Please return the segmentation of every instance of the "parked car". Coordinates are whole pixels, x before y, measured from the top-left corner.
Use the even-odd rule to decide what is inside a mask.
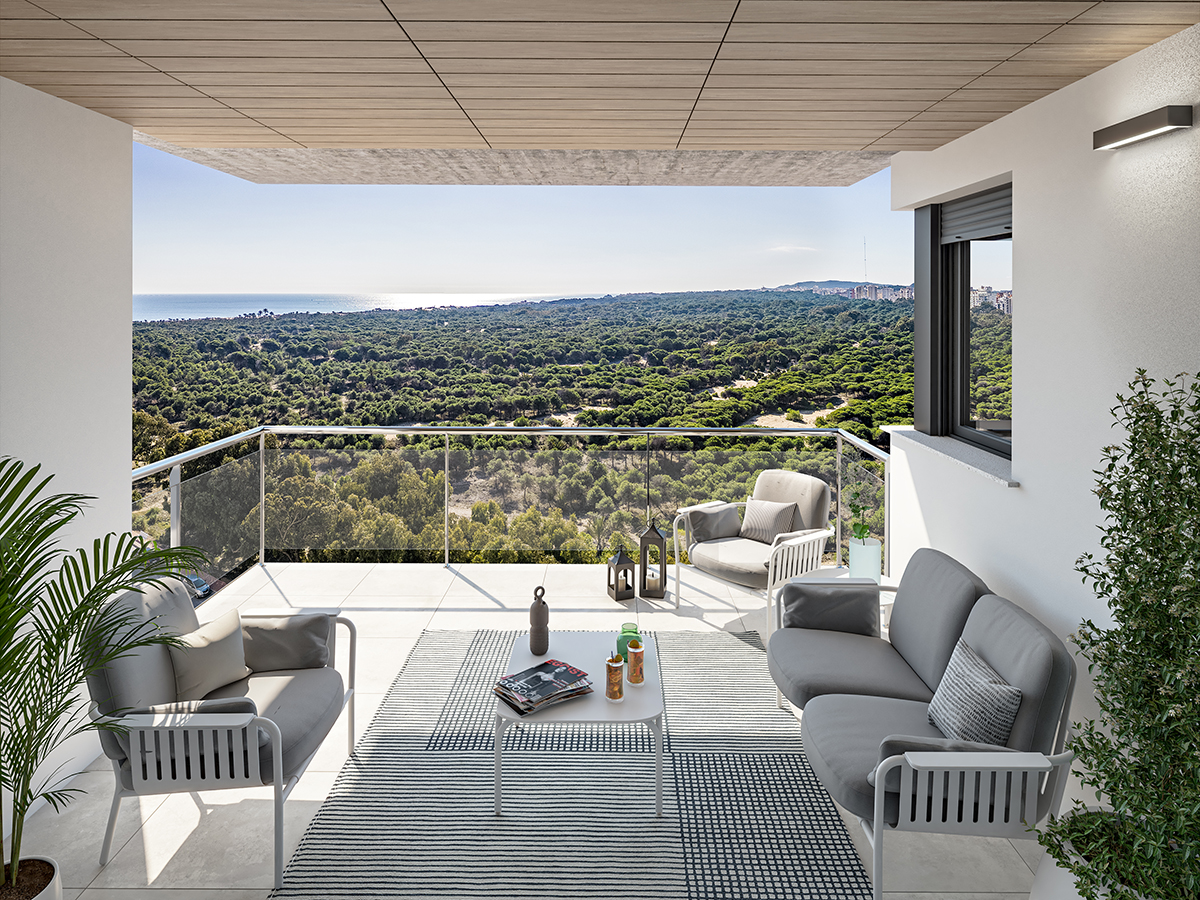
[[[200,575],[185,575],[184,578],[192,595],[193,605],[198,606],[212,594],[212,588]]]

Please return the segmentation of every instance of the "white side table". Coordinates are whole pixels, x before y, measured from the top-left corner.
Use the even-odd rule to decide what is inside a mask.
[[[635,687],[626,682],[623,702],[613,703],[604,698],[605,661],[616,645],[617,632],[551,632],[548,654],[536,657],[529,652],[527,634],[517,637],[505,674],[514,674],[549,659],[560,660],[587,672],[593,683],[593,692],[523,717],[497,698],[495,706],[495,724],[494,807],[496,815],[502,815],[502,757],[503,733],[513,724],[533,725],[563,723],[580,723],[610,725],[645,723],[654,736],[656,763],[656,816],[662,817],[662,719],[664,704],[655,639],[644,636],[644,684]]]

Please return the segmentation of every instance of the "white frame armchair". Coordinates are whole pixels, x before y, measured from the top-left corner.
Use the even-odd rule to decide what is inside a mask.
[[[267,786],[273,788],[274,814],[273,884],[281,888],[284,862],[283,831],[283,804],[316,755],[336,718],[346,712],[348,752],[353,754],[355,729],[354,706],[357,632],[353,622],[332,609],[262,610],[241,612],[243,626],[273,627],[260,620],[322,615],[329,618],[327,669],[336,666],[336,634],[338,626],[346,627],[349,638],[347,672],[336,717],[331,708],[317,721],[324,722],[325,733],[308,732],[307,757],[286,762],[287,745],[278,722],[250,710],[257,709],[248,695],[125,706],[106,716],[101,710],[99,685],[92,687],[93,699],[89,712],[93,719],[117,723],[125,732],[102,732],[102,742],[115,770],[116,785],[99,859],[101,867],[108,864],[121,801],[134,796]],[[146,611],[164,626],[181,632],[196,619],[187,597],[168,587],[152,595]],[[269,751],[270,772],[263,772],[263,750]],[[131,671],[140,664],[145,671],[146,660],[132,660]],[[180,599],[187,599],[189,609],[181,609]],[[276,671],[266,670],[260,674],[277,677]],[[167,610],[161,615],[152,615],[156,608]],[[167,654],[164,646],[149,648]],[[131,687],[127,677],[124,684],[127,694]],[[329,688],[331,679],[320,676]],[[295,747],[296,734],[289,738]]]
[[[698,511],[712,511],[725,507],[744,511],[750,499],[770,500],[777,502],[798,502],[798,510],[793,524],[811,524],[817,527],[799,528],[777,535],[770,545],[763,545],[763,558],[766,577],[765,586],[760,588],[743,581],[733,581],[751,589],[763,590],[766,596],[768,636],[775,627],[774,592],[790,579],[820,568],[825,543],[836,534],[828,525],[830,492],[827,485],[814,477],[784,470],[765,470],[757,476],[752,496],[741,502],[710,501],[680,508],[673,522],[673,534],[675,590],[675,606],[679,609],[681,590],[681,555],[686,551],[690,555],[699,542],[693,533],[691,514]],[[710,572],[714,577],[731,580],[721,574]],[[820,491],[812,491],[813,484],[819,485]]]

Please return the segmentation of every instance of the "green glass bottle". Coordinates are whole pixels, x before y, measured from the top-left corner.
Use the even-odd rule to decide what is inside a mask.
[[[636,623],[624,623],[620,634],[617,640],[617,650],[623,659],[627,660],[627,648],[630,641],[635,639],[644,644],[644,641],[638,631],[638,627]]]

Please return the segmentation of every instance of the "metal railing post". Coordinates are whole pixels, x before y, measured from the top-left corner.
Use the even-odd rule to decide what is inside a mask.
[[[260,468],[259,475],[260,498],[259,535],[259,565],[265,565],[265,528],[266,518],[265,495],[265,433],[260,432],[259,439]]]
[[[445,454],[444,473],[444,565],[448,568],[450,564],[449,506],[450,488],[449,460],[450,448],[450,436],[448,432],[444,437],[444,450]]]
[[[835,563],[840,568],[842,564],[842,492],[843,488],[842,461],[843,444],[842,435],[838,432],[837,439],[836,468],[836,475],[837,495],[835,508],[836,528],[836,552]]]
[[[890,488],[890,456],[884,460],[884,526],[883,571],[884,576],[890,576],[890,523],[891,517]]]
[[[175,465],[170,469],[169,480],[170,526],[170,547],[178,547],[182,545],[181,528],[181,465]]]

